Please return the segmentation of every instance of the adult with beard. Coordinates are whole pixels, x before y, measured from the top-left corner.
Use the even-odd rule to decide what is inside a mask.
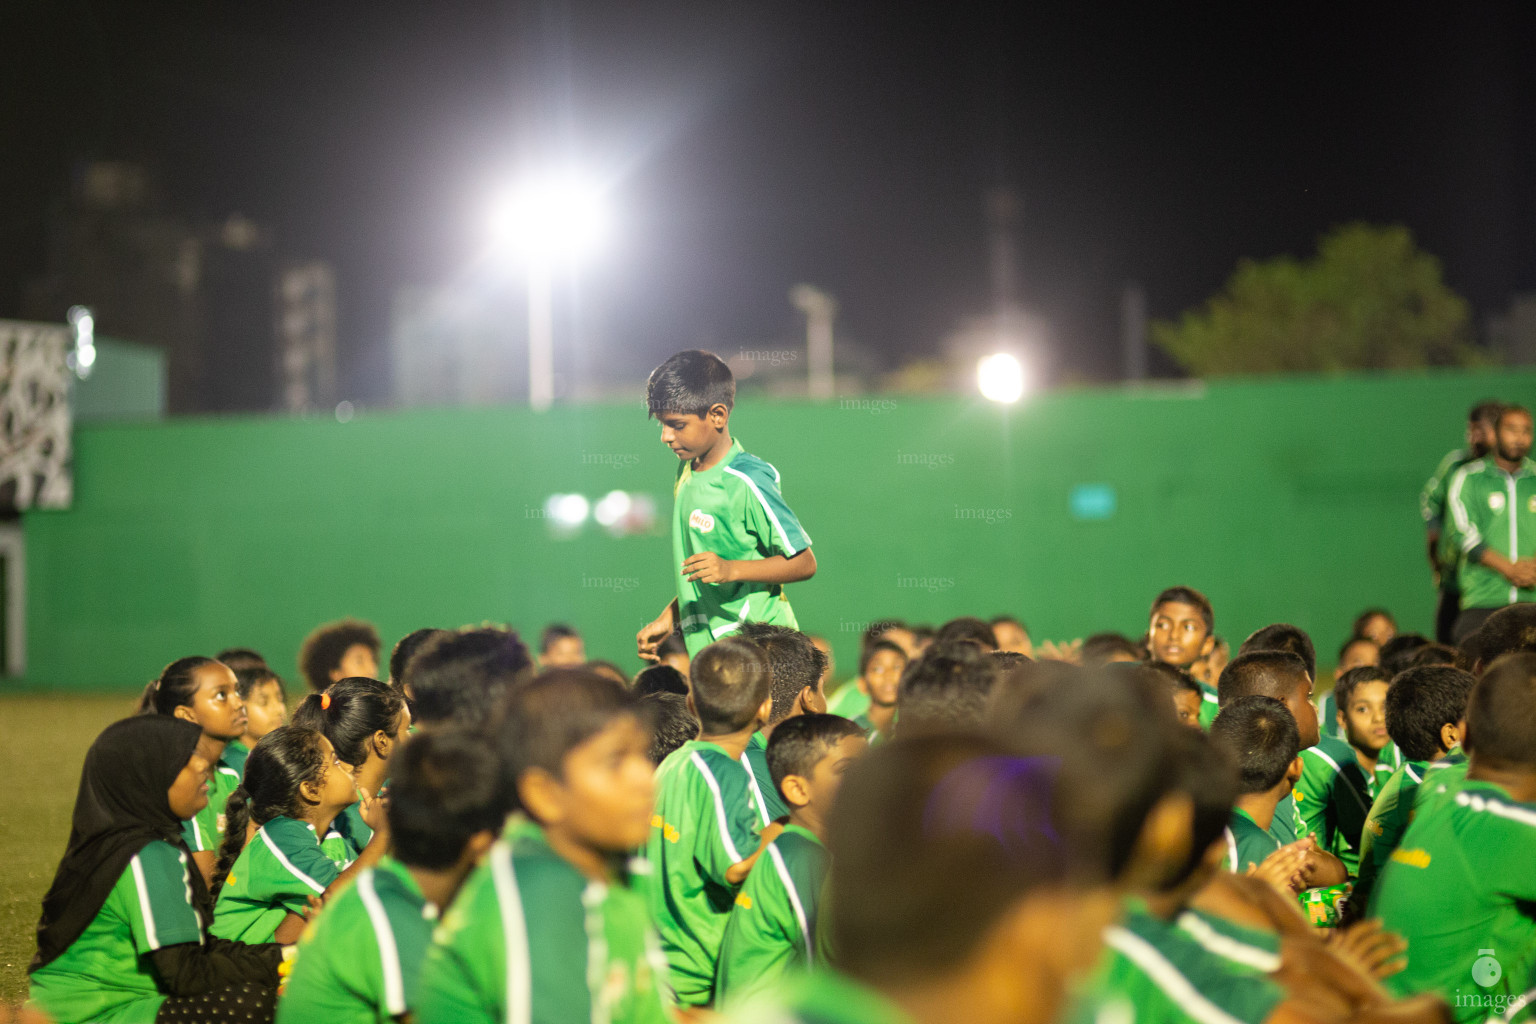
[[[1466,430],[1466,446],[1447,453],[1421,491],[1420,508],[1426,527],[1427,553],[1439,591],[1436,613],[1436,639],[1443,643],[1451,642],[1455,623],[1462,606],[1458,578],[1461,551],[1449,541],[1446,528],[1448,489],[1455,472],[1465,465],[1485,457],[1493,446],[1497,419],[1503,403],[1486,399],[1470,408]]]

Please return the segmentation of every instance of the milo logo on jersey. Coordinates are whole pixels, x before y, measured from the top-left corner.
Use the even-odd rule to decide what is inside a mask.
[[[703,533],[709,533],[714,529],[715,521],[713,516],[696,508],[690,514],[688,520],[690,527]]]

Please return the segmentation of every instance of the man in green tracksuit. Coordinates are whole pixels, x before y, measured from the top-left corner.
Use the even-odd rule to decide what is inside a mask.
[[[1456,470],[1487,455],[1493,446],[1497,419],[1503,403],[1488,399],[1473,406],[1469,412],[1466,430],[1466,446],[1447,453],[1420,492],[1420,507],[1426,530],[1427,553],[1439,590],[1435,621],[1436,639],[1444,644],[1452,642],[1454,625],[1461,607],[1458,573],[1461,552],[1450,541],[1445,526],[1449,485]]]
[[[1462,554],[1458,572],[1462,608],[1453,633],[1457,644],[1480,626],[1495,611],[1512,603],[1536,599],[1536,489],[1536,465],[1528,457],[1532,444],[1532,415],[1526,408],[1513,405],[1502,408],[1497,423],[1494,448],[1489,454],[1458,469],[1452,477],[1446,498],[1451,522],[1451,540]]]

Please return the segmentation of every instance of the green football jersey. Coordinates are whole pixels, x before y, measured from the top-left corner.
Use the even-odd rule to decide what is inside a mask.
[[[1262,862],[1283,845],[1269,831],[1260,827],[1246,811],[1234,807],[1230,815],[1229,824],[1225,831],[1227,850],[1223,863],[1224,869],[1238,873],[1245,873]]]
[[[322,851],[344,871],[360,856],[362,850],[372,837],[373,830],[362,820],[359,803],[353,803],[336,816],[321,843]]]
[[[1081,998],[1067,1016],[1071,1021],[1120,1020],[1143,1024],[1261,1024],[1285,998],[1284,989],[1255,971],[1253,964],[1235,966],[1230,949],[1224,954],[1214,953],[1179,925],[1153,916],[1139,900],[1130,900],[1122,922],[1105,930],[1105,951]]]
[[[1299,839],[1299,830],[1298,813],[1294,793],[1288,793],[1277,805],[1268,830],[1271,836],[1281,845],[1287,845]]]
[[[565,1024],[600,1020],[612,1024],[669,1024],[665,998],[666,965],[659,952],[641,891],[645,862],[631,862],[628,868],[638,876],[620,872],[606,882],[590,880],[552,849],[537,824],[519,820],[472,873],[435,932],[421,972],[415,1018],[418,1024]]]
[[[716,1001],[727,1006],[780,983],[786,973],[816,965],[817,905],[828,868],[827,852],[818,838],[805,828],[791,823],[769,846],[741,887],[725,928],[716,987]]]
[[[245,764],[252,750],[239,740],[235,740],[228,743],[221,759],[243,777]]]
[[[1225,961],[1232,970],[1240,974],[1269,975],[1280,969],[1280,936],[1275,932],[1252,928],[1200,910],[1185,909],[1174,922],[1179,930],[1199,944],[1208,952]]]
[[[766,758],[766,740],[761,732],[753,734],[744,755],[753,776],[754,795],[763,811],[763,825],[788,815],[789,809],[773,782]]]
[[[887,742],[887,735],[879,731],[869,717],[867,711],[850,719],[863,730],[870,747]],[[889,726],[893,736],[898,716],[894,715]]]
[[[1396,848],[1413,815],[1415,796],[1430,762],[1424,761],[1406,763],[1393,773],[1381,787],[1367,816],[1360,843],[1357,883],[1352,898],[1367,902],[1380,872]]]
[[[29,1002],[57,1022],[122,1022],[126,1024],[146,1024],[154,1019],[166,995],[155,976],[148,954],[163,947],[204,941],[202,922],[192,902],[189,857],[170,843],[154,840],[136,853],[89,926],[60,956],[30,975]]]
[[[312,825],[281,815],[264,824],[244,848],[233,865],[217,898],[212,933],[218,937],[250,943],[268,943],[289,912],[303,916],[309,896],[321,896],[343,870],[325,853]]]
[[[683,1005],[706,1005],[712,1000],[720,946],[737,890],[725,878],[730,867],[755,853],[764,815],[756,799],[752,774],[743,760],[732,759],[719,745],[697,739],[683,745],[658,766],[656,774],[656,806],[646,853],[654,875],[649,890],[650,908],[670,970],[671,985]]]
[[[415,1007],[418,979],[438,914],[436,906],[428,902],[405,866],[386,856],[377,867],[359,873],[356,883],[329,902],[323,913],[308,926],[299,942],[286,987],[277,1009],[276,1024],[302,1024],[318,1020],[330,1024],[385,1024]]]
[[[1536,966],[1536,921],[1528,913],[1536,894],[1536,804],[1514,802],[1499,785],[1467,778],[1442,796],[1422,803],[1380,876],[1370,906],[1370,913],[1407,940],[1407,967],[1383,982],[1396,995],[1432,991],[1446,999],[1457,1022],[1469,1024],[1500,1014],[1529,987]]]
[[[870,697],[860,689],[858,677],[849,680],[834,690],[828,698],[827,703],[828,713],[854,719],[867,711],[870,705]]]
[[[1202,701],[1199,713],[1199,723],[1202,730],[1209,732],[1211,726],[1220,710],[1216,689],[1208,684],[1197,681],[1201,691]]]
[[[1452,540],[1464,555],[1457,570],[1462,609],[1500,607],[1517,602],[1536,600],[1536,589],[1518,589],[1501,575],[1479,562],[1483,550],[1490,548],[1513,561],[1536,554],[1536,462],[1526,458],[1513,476],[1500,469],[1492,455],[1465,464],[1452,475],[1447,501],[1450,516]]]
[[[1321,736],[1328,737],[1347,742],[1345,728],[1338,722],[1336,700],[1332,688],[1318,698],[1316,705]]]
[[[694,554],[711,551],[728,560],[753,560],[779,555],[792,557],[812,544],[780,493],[778,470],[768,463],[745,452],[739,439],[735,439],[723,459],[707,470],[695,472],[687,460],[680,462],[674,486],[673,538],[674,571],[678,573],[678,620],[690,657],[715,640],[732,632],[748,620],[799,628],[782,585],[747,582],[708,584],[692,582],[682,575],[681,564]]]
[[[1438,548],[1441,569],[1440,586],[1442,590],[1456,591],[1461,553],[1453,540],[1451,530],[1446,528],[1448,491],[1451,480],[1456,471],[1476,458],[1469,449],[1456,449],[1446,454],[1420,492],[1421,514],[1427,530],[1439,530],[1441,539]]]
[[[766,993],[735,1008],[724,1017],[728,1024],[912,1024],[910,1017],[876,991],[831,970],[818,970],[790,981],[774,993]]]
[[[245,756],[232,750],[237,744],[229,743],[208,780],[208,804],[192,818],[183,823],[183,838],[190,850],[197,852],[218,852],[225,833],[227,803],[230,797],[241,784]]]
[[[1336,856],[1343,862],[1350,877],[1354,877],[1358,869],[1360,837],[1379,786],[1390,773],[1390,765],[1379,761],[1374,772],[1367,774],[1360,766],[1353,747],[1347,742],[1324,736],[1317,745],[1302,751],[1303,773],[1294,790],[1301,835],[1316,836],[1319,848]]]

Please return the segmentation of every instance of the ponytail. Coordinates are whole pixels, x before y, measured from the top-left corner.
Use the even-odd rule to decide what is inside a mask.
[[[332,744],[337,756],[344,763],[357,768],[368,760],[371,741],[376,732],[382,731],[393,739],[400,739],[397,734],[402,712],[406,707],[403,695],[388,684],[361,677],[353,677],[331,684],[323,693],[311,693],[302,700],[293,715],[293,725],[321,731]]]
[[[225,809],[226,825],[211,889],[216,896],[244,847],[249,826],[253,823],[259,827],[280,816],[298,817],[301,812],[300,785],[320,778],[326,767],[318,732],[292,725],[279,727],[262,738],[248,756],[241,784],[230,797]]]
[[[148,684],[140,698],[139,713],[152,713],[171,716],[177,707],[191,705],[197,686],[195,672],[204,666],[217,663],[214,659],[201,656],[190,656],[176,660],[165,667],[158,678]]]

